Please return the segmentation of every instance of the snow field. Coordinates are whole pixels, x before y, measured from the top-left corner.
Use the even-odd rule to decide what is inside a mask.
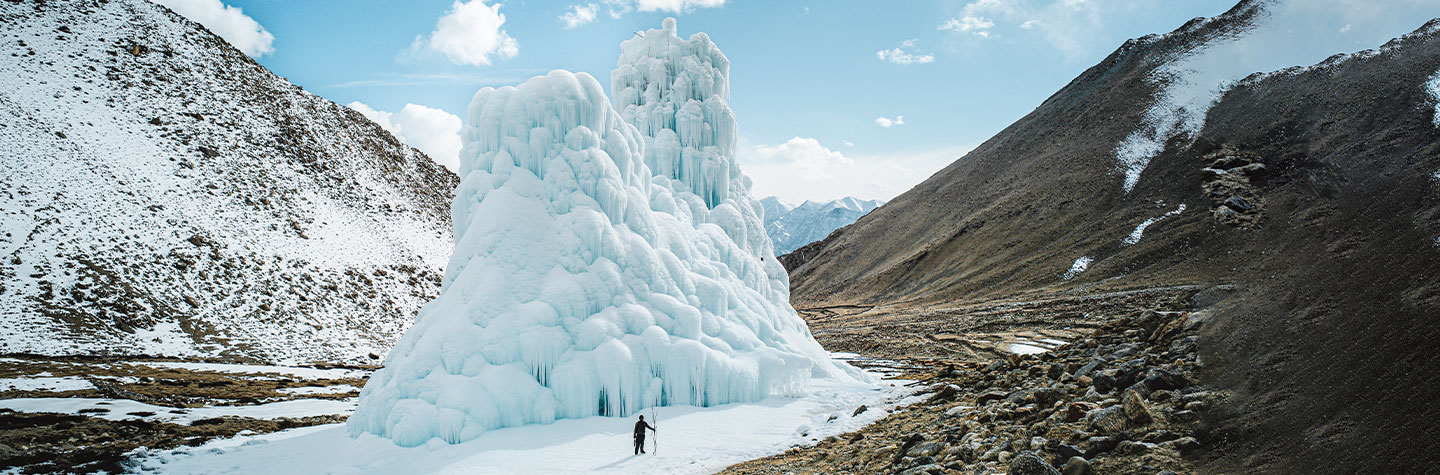
[[[371,473],[532,474],[625,473],[710,474],[733,464],[782,452],[793,446],[807,446],[831,436],[858,430],[889,414],[896,407],[916,402],[920,397],[900,379],[880,385],[824,380],[814,382],[808,395],[800,398],[771,398],[752,404],[730,404],[704,408],[691,406],[663,407],[643,414],[658,427],[646,442],[649,455],[632,455],[630,432],[635,418],[598,416],[492,430],[466,442],[451,445],[437,439],[415,447],[401,447],[386,439],[368,433],[352,439],[340,424],[309,427],[262,435],[250,435],[212,441],[199,447],[141,454],[136,464],[140,473],[193,473],[352,474]],[[868,405],[866,412],[852,416],[856,406]]]

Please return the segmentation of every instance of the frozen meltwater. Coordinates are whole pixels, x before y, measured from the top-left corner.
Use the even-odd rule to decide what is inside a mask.
[[[625,42],[615,80],[624,115],[612,108],[599,83],[587,74],[555,71],[515,87],[480,89],[469,107],[460,167],[462,179],[452,208],[456,243],[439,298],[428,304],[367,384],[347,428],[353,436],[371,432],[410,447],[437,437],[449,443],[466,442],[491,429],[598,415],[623,416],[657,404],[708,406],[803,394],[812,378],[861,378],[859,371],[831,360],[788,302],[788,280],[761,225],[760,211],[734,161],[735,121],[723,97],[727,89],[728,61],[702,33],[680,42],[672,18],[662,28]]]

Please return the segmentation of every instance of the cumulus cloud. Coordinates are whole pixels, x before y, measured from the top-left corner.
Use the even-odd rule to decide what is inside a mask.
[[[894,118],[880,117],[875,120],[876,124],[882,127],[887,128],[891,127],[905,124],[903,119],[903,115],[898,115]]]
[[[986,18],[967,15],[959,18],[951,18],[940,26],[938,29],[944,31],[969,32],[980,37],[990,37],[989,30],[995,26],[994,22]]]
[[[848,156],[829,148],[812,138],[795,137],[783,143],[741,148],[738,158],[746,175],[752,179],[752,194],[756,196],[776,196],[786,201],[827,200],[853,195],[863,199],[889,199],[912,187],[964,154],[969,148],[952,148],[873,155]]]
[[[726,0],[636,0],[636,9],[641,12],[656,11],[660,11],[676,13],[683,13],[696,8],[710,8],[723,6]]]
[[[252,18],[244,14],[240,8],[223,4],[220,0],[151,0],[193,21],[199,23],[231,44],[243,53],[252,57],[259,57],[263,55],[273,53],[274,36]]]
[[[786,142],[776,145],[761,145],[755,148],[755,156],[762,160],[785,163],[801,173],[797,176],[802,180],[815,181],[831,178],[831,171],[837,168],[853,165],[853,161],[839,152],[829,149],[813,138],[804,138],[796,136]]]
[[[418,149],[423,152],[438,164],[454,172],[458,170],[458,158],[461,147],[460,132],[462,123],[459,117],[442,110],[414,104],[407,104],[397,113],[377,110],[359,101],[350,103],[348,107],[355,110],[379,125],[402,142]]]
[[[888,61],[897,64],[917,64],[932,63],[935,57],[931,54],[922,54],[906,51],[906,48],[913,48],[917,41],[915,38],[902,42],[901,46],[893,49],[877,51],[877,57],[883,61]]]
[[[599,9],[603,6],[607,15],[613,19],[620,19],[626,14],[637,11],[642,12],[650,12],[655,11],[679,14],[687,13],[696,9],[722,7],[727,0],[601,0],[597,2],[570,5],[566,13],[560,16],[560,20],[566,30],[597,20]]]
[[[571,29],[595,21],[598,7],[595,3],[580,5],[571,5],[569,11],[560,16],[560,20],[564,25],[564,29]]]
[[[496,58],[502,59],[515,57],[518,53],[518,42],[502,28],[507,19],[500,11],[502,4],[487,5],[485,0],[470,0],[465,2],[455,1],[448,12],[437,21],[435,29],[427,35],[417,36],[412,44],[412,50],[428,49],[439,53],[453,63],[464,65],[487,66]]]

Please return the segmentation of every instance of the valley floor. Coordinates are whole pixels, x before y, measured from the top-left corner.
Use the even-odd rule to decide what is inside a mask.
[[[1087,464],[1092,473],[1189,473],[1208,450],[1198,433],[1200,412],[1224,395],[1195,385],[1197,329],[1209,313],[1191,308],[1216,289],[1170,287],[1120,292],[1045,296],[944,307],[838,307],[801,310],[817,339],[837,356],[886,379],[864,387],[819,387],[811,397],[714,408],[663,408],[659,417],[665,432],[659,457],[631,457],[628,451],[627,421],[599,417],[539,426],[503,429],[466,444],[400,448],[372,436],[349,439],[342,423],[372,368],[308,368],[105,358],[61,359],[26,356],[0,357],[0,463],[10,474],[82,471],[333,473],[351,471],[421,470],[496,473],[663,471],[669,473],[966,473],[1048,473],[1023,471],[1029,452],[1070,473]]]
[[[926,400],[903,408],[861,430],[826,439],[819,444],[729,467],[726,474],[1046,474],[1063,468],[1063,473],[1148,474],[1191,473],[1209,450],[1202,442],[1200,415],[1225,394],[1195,385],[1197,330],[1209,313],[1192,309],[1223,288],[1201,290],[1186,286],[1083,295],[1056,295],[942,308],[839,307],[802,310],[818,340],[828,348],[897,361],[904,376],[927,385]]]

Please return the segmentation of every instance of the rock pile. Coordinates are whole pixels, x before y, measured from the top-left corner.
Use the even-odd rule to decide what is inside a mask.
[[[1155,474],[1167,471],[1186,473],[1193,469],[1191,460],[1204,448],[1197,435],[1199,415],[1224,394],[1196,385],[1198,328],[1208,319],[1208,312],[1165,312],[1148,310],[1106,322],[1086,338],[1041,355],[1013,356],[993,362],[944,364],[925,380],[934,394],[855,434],[824,441],[812,449],[797,449],[785,455],[730,468],[733,473],[896,473],[904,475],[937,474]]]

